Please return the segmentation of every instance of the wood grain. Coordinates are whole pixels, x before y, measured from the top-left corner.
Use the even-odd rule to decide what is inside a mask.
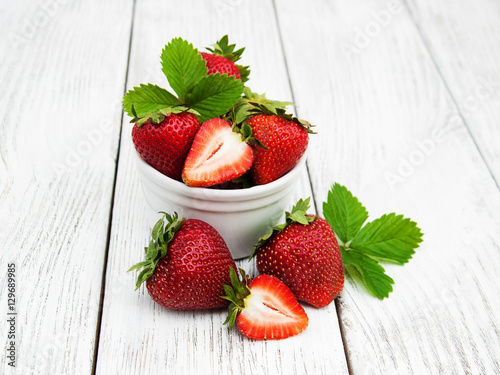
[[[235,327],[231,332],[223,324],[227,310],[183,312],[169,310],[153,303],[144,286],[134,293],[134,274],[125,271],[141,259],[153,223],[146,221],[147,212],[132,157],[133,147],[130,137],[130,125],[124,122],[113,221],[98,358],[97,373],[159,374],[168,373],[203,374],[315,374],[348,373],[335,306],[320,310],[306,307],[311,322],[305,333],[283,341],[253,341],[242,336]],[[184,37],[200,50],[213,43],[225,34],[229,34],[230,41],[246,47],[241,63],[252,67],[249,84],[254,91],[266,93],[270,99],[288,100],[292,98],[273,7],[271,1],[258,1],[251,4],[241,1],[227,2],[228,7],[221,7],[221,3],[188,0],[183,2],[137,1],[128,83],[129,88],[148,81],[166,87],[167,83],[160,70],[159,55],[164,45],[174,37]],[[308,176],[304,174],[295,198],[312,196]],[[237,264],[252,275],[257,275],[254,263],[244,259]],[[190,21],[186,23],[178,14],[189,15]],[[265,27],[254,27],[257,23]]]
[[[473,1],[464,0],[459,6],[450,1],[408,1],[411,13],[421,33],[426,46],[430,51],[439,70],[455,102],[457,111],[450,117],[450,121],[459,116],[463,118],[486,163],[494,176],[498,185],[500,185],[500,128],[497,121],[500,116],[500,69],[498,63],[500,52],[500,3],[491,0]]]
[[[131,18],[131,2],[112,1],[102,5],[99,1],[50,3],[25,0],[8,5],[4,4],[0,13],[1,30],[0,107],[0,199],[2,203],[0,218],[1,263],[0,282],[3,303],[6,289],[7,263],[16,263],[16,328],[17,368],[10,368],[3,355],[1,373],[6,374],[67,374],[90,373],[92,369],[104,257],[106,246],[121,112],[119,100],[123,92],[126,69]],[[6,318],[0,323],[2,344],[7,348]]]
[[[339,1],[258,0],[112,1],[20,1],[0,4],[0,201],[1,266],[16,263],[16,325],[17,369],[12,369],[2,360],[1,374],[88,374],[94,371],[98,374],[402,374],[500,374],[500,258],[499,129],[499,4],[492,0],[426,1]],[[183,312],[167,310],[152,302],[144,287],[134,293],[135,275],[125,271],[140,259],[152,225],[135,168],[128,119],[122,119],[121,99],[124,91],[147,81],[168,87],[158,59],[162,48],[173,37],[182,36],[201,50],[226,34],[239,46],[246,46],[241,63],[252,67],[249,87],[274,99],[296,101],[298,115],[316,125],[317,135],[311,136],[308,164],[292,202],[311,195],[319,212],[333,182],[344,184],[366,205],[371,219],[393,211],[416,220],[424,233],[424,242],[407,266],[383,265],[396,283],[389,299],[377,301],[349,275],[344,291],[334,304],[320,310],[305,306],[311,324],[303,334],[283,341],[252,341],[223,325],[226,310]],[[7,272],[0,272],[0,299],[6,307]],[[236,262],[251,275],[257,274],[254,262],[243,260]],[[7,332],[8,328],[5,316],[0,321],[0,332]],[[5,333],[0,338],[8,346]]]
[[[449,124],[449,117],[457,108],[406,9],[400,4],[395,13],[388,13],[392,3],[360,1],[355,3],[321,1],[313,3],[277,0],[277,8],[291,81],[300,116],[320,124],[321,136],[314,138],[309,159],[310,176],[316,201],[323,201],[332,182],[344,183],[366,205],[372,219],[393,211],[416,220],[424,231],[424,242],[410,263],[404,266],[386,265],[387,273],[395,279],[395,288],[389,299],[378,301],[350,279],[338,301],[344,339],[351,372],[368,374],[475,373],[498,373],[500,354],[498,300],[491,297],[499,294],[499,194],[495,183],[464,123]]]

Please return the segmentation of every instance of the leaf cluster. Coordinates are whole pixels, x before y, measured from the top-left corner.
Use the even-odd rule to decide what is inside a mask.
[[[365,284],[373,295],[381,299],[386,298],[393,289],[394,280],[385,273],[385,269],[379,264],[385,262],[403,265],[410,260],[421,242],[423,234],[415,222],[394,213],[387,214],[366,224],[368,213],[366,209],[359,201],[347,188],[336,183],[328,193],[327,201],[323,203],[323,213],[325,218],[331,226],[338,238],[344,267],[357,270]]]
[[[132,118],[132,122],[144,123],[148,120],[157,121],[169,114],[190,110],[197,115],[202,123],[211,118],[218,117],[228,112],[242,95],[243,85],[242,81],[226,74],[208,74],[206,63],[199,52],[188,42],[180,38],[174,38],[170,43],[166,45],[161,54],[161,66],[170,86],[176,95],[154,84],[143,84],[128,91],[123,98],[124,111]]]

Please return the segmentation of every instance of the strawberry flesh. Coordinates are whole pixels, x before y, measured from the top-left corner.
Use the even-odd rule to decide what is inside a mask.
[[[253,162],[253,152],[251,146],[244,142],[241,135],[232,131],[231,126],[225,120],[218,118],[214,118],[203,123],[194,140],[185,162],[182,175],[183,181],[189,186],[206,187],[224,183],[230,181],[239,177],[249,170]]]
[[[256,278],[249,281],[250,294],[243,300],[245,306],[239,315],[236,321],[237,326],[241,333],[249,338],[260,339],[282,339],[299,334],[308,326],[308,317],[303,308],[297,301],[288,287],[275,277],[268,275],[261,275]]]

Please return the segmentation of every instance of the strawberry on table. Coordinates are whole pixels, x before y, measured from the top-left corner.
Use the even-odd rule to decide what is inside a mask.
[[[249,280],[244,271],[239,269],[244,282],[240,282],[235,270],[230,269],[231,285],[224,285],[226,294],[225,298],[231,302],[228,317],[224,324],[229,323],[231,328],[236,324],[242,334],[252,339],[284,339],[299,334],[308,327],[308,317],[302,306],[298,303],[290,289],[277,278],[269,275],[262,275]]]
[[[344,272],[340,250],[335,234],[327,221],[320,217],[306,214],[310,199],[303,201],[302,199],[293,207],[292,211],[286,213],[286,223],[277,226],[257,243],[250,257],[257,255],[257,267],[260,274],[272,275],[278,278],[288,286],[298,300],[306,302],[316,307],[324,307],[331,303],[344,287]]]
[[[250,72],[247,66],[243,66],[235,64],[240,58],[245,48],[242,48],[235,51],[235,44],[228,45],[228,36],[226,35],[211,47],[206,49],[211,53],[201,52],[201,55],[206,62],[208,70],[208,74],[214,74],[218,73],[223,74],[227,74],[245,82],[247,81]]]
[[[189,186],[206,187],[224,183],[235,179],[241,176],[251,168],[253,161],[253,152],[251,146],[245,142],[243,135],[239,132],[235,132],[227,121],[219,118],[215,118],[204,122],[195,137],[190,151],[186,159],[182,175],[183,181]]]
[[[234,261],[223,239],[217,231],[206,222],[195,219],[178,219],[177,214],[171,215],[164,213],[165,217],[157,222],[152,231],[152,239],[146,251],[146,259],[128,270],[141,270],[136,283],[137,289],[145,280],[148,292],[154,301],[165,307],[181,310],[218,308],[228,305],[228,301],[220,297],[224,294],[224,285],[230,282],[230,269],[236,269]]]
[[[250,126],[255,139],[265,147],[254,146],[254,163],[250,172],[255,184],[260,185],[274,181],[286,174],[296,165],[307,149],[309,141],[309,134],[314,133],[311,129],[312,125],[285,112],[285,107],[292,103],[269,100],[263,95],[255,94],[245,87],[244,95],[235,106],[232,113],[235,123],[245,123]]]

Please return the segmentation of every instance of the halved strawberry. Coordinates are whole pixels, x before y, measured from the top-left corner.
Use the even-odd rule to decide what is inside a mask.
[[[228,122],[219,118],[214,118],[203,123],[200,128],[195,137],[185,162],[182,175],[183,181],[189,186],[207,187],[230,181],[239,177],[249,170],[253,162],[253,152],[251,146],[245,142],[242,134],[234,132]]]
[[[241,268],[240,272],[244,283],[239,282],[235,269],[231,268],[230,275],[232,286],[224,285],[226,294],[225,299],[231,301],[229,308],[230,313],[225,323],[232,327],[235,323],[242,334],[252,339],[284,339],[299,334],[308,327],[308,317],[302,306],[298,303],[290,289],[276,277],[268,275],[262,275],[250,280]]]

